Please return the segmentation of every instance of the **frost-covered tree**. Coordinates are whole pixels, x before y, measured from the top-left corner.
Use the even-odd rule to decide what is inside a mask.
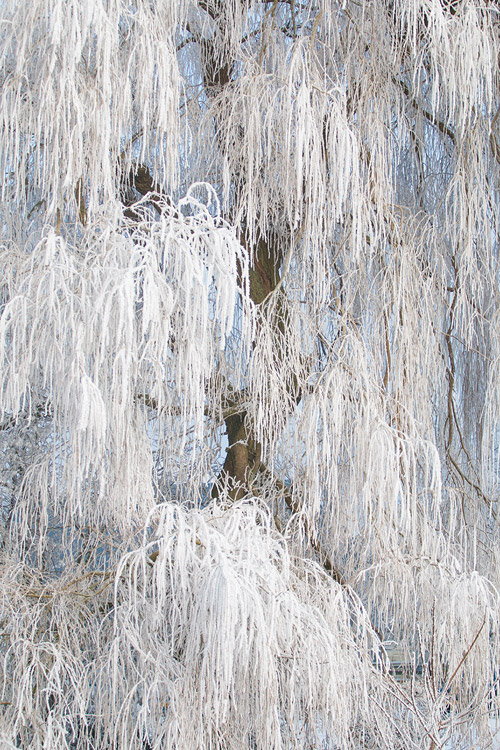
[[[486,747],[496,709],[500,650],[500,85],[500,4],[491,0],[0,0],[0,173],[1,177],[0,318],[0,748],[222,750]],[[399,680],[390,664],[391,649],[397,649],[407,670]]]

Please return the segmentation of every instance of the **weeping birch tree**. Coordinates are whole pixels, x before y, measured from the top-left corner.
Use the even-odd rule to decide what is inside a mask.
[[[260,750],[377,748],[395,750],[488,747],[497,709],[500,647],[500,218],[500,6],[492,0],[3,0],[0,4],[0,168],[1,182],[0,311],[0,749]],[[404,674],[396,675],[389,656],[399,652]]]

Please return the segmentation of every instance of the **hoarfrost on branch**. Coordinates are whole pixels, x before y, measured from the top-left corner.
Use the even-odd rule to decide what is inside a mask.
[[[500,149],[500,7],[495,0],[157,0],[33,0],[0,2],[0,268],[0,748],[78,749],[107,747],[179,750],[284,750],[290,748],[392,748],[487,747],[498,700],[500,613],[500,410],[499,183]],[[400,653],[402,680],[388,657]]]

